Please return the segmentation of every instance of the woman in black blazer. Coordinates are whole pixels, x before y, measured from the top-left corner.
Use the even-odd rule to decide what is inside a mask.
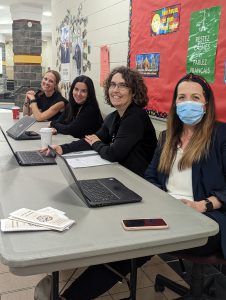
[[[174,197],[181,200],[185,204],[215,220],[219,225],[220,230],[218,234],[209,238],[207,244],[203,246],[187,250],[185,251],[197,255],[209,255],[216,252],[222,251],[226,259],[226,124],[217,122],[215,118],[215,113],[214,96],[211,88],[207,82],[201,77],[190,73],[181,79],[177,84],[174,93],[172,104],[167,123],[167,129],[161,136],[154,157],[145,174],[146,179]]]

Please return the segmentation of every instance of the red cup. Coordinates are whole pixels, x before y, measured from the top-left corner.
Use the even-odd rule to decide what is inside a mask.
[[[19,119],[20,115],[20,107],[16,106],[13,106],[12,109],[13,119]]]

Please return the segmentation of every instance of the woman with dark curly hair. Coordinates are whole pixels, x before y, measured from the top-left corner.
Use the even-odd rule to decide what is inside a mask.
[[[151,160],[156,146],[157,141],[155,131],[147,112],[143,109],[147,104],[148,100],[147,93],[147,88],[139,72],[123,66],[113,69],[109,75],[105,82],[104,91],[105,99],[107,103],[117,109],[106,117],[102,126],[95,134],[90,135],[86,135],[84,139],[67,144],[61,145],[53,145],[53,148],[60,154],[64,154],[75,151],[80,151],[92,149],[98,152],[101,157],[112,162],[118,162],[138,175],[143,176],[144,172]]]
[[[87,135],[84,139],[60,146],[55,145],[51,146],[60,154],[88,149],[93,149],[99,153],[101,157],[113,162],[116,161],[139,175],[143,176],[144,172],[152,158],[157,142],[155,131],[150,119],[143,107],[148,103],[147,89],[139,72],[123,66],[114,69],[106,80],[104,90],[106,102],[117,109],[114,112],[109,114],[105,119],[101,129],[92,135]],[[86,269],[71,285],[62,295],[60,299],[72,300],[77,298],[81,300],[88,300],[96,298],[114,286],[121,278],[118,274],[125,276],[130,272],[131,265],[130,260],[125,260],[107,264],[92,266]],[[141,266],[151,257],[141,257],[136,259],[137,267]],[[36,289],[36,294],[44,291],[40,287]],[[50,295],[50,284],[48,289],[46,289],[46,295]]]
[[[67,135],[71,135],[77,138],[83,138],[86,134],[90,134],[98,130],[101,126],[103,121],[97,100],[93,82],[90,78],[84,75],[80,75],[74,79],[70,89],[69,96],[69,102],[66,108],[60,117],[56,120],[51,121],[50,126],[52,129],[52,133],[55,134],[59,133]]]

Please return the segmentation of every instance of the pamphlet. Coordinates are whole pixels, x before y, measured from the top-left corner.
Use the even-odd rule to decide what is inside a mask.
[[[30,231],[49,230],[53,230],[62,231],[69,228],[75,221],[70,219],[66,216],[64,212],[54,208],[48,207],[35,211],[30,209],[24,208],[18,210],[11,213],[8,219],[1,219],[1,231],[7,232],[22,231]]]

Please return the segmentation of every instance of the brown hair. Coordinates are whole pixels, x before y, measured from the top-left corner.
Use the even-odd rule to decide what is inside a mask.
[[[148,102],[147,89],[147,88],[140,73],[137,70],[128,68],[129,67],[121,66],[112,70],[105,81],[104,86],[104,96],[106,103],[112,106],[109,96],[109,89],[111,82],[112,78],[115,74],[120,73],[125,81],[132,94],[132,101],[139,106],[142,107],[146,106]]]
[[[176,101],[178,92],[178,88],[179,84],[185,81],[190,82],[194,82],[198,83],[202,86],[203,92],[206,102],[206,112],[203,117],[201,121],[195,126],[195,130],[193,135],[189,142],[179,163],[179,170],[183,170],[192,166],[193,162],[198,162],[203,157],[208,155],[209,148],[211,140],[211,137],[215,123],[215,106],[214,95],[212,90],[208,83],[200,76],[190,73],[179,80],[175,88],[172,102],[167,122],[166,140],[165,141],[160,158],[158,169],[161,173],[169,174],[176,155],[177,148],[181,142],[180,138],[183,130],[183,124],[176,113]]]

